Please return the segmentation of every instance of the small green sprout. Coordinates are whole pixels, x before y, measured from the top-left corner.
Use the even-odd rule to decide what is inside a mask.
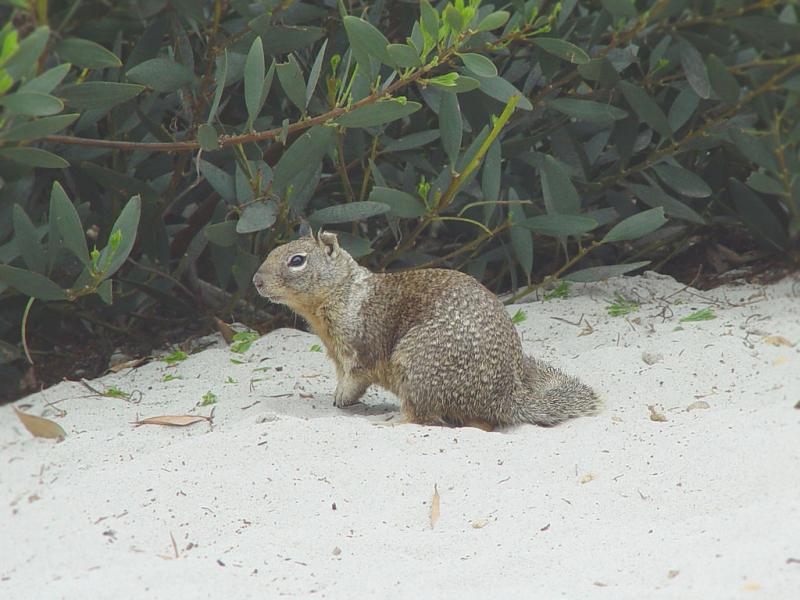
[[[113,398],[128,399],[130,398],[131,394],[120,389],[115,386],[109,386],[104,390],[103,395],[104,396]]]
[[[545,301],[551,300],[557,298],[565,298],[569,296],[571,285],[571,283],[567,281],[560,281],[558,285],[554,289],[549,292],[546,292],[543,297]]]
[[[228,376],[225,381],[224,383],[229,384],[234,384],[238,382],[230,376]]]
[[[322,348],[321,345],[317,344],[315,344],[310,347],[310,351],[313,352],[322,352]]]
[[[209,391],[203,395],[199,406],[206,406],[218,403],[217,402],[217,396],[213,392]]]
[[[235,353],[243,353],[250,349],[253,342],[257,340],[260,336],[257,332],[251,331],[244,332],[238,332],[233,337],[234,343],[230,345],[230,350]]]
[[[614,296],[615,302],[611,303],[607,308],[609,315],[614,317],[627,315],[639,309],[639,303],[633,300],[628,299],[623,296],[619,292],[615,292]]]
[[[188,354],[182,351],[178,350],[162,358],[163,361],[171,365],[182,361],[188,359]]]
[[[511,318],[513,325],[517,325],[521,323],[527,319],[527,314],[520,309],[519,308]]]
[[[182,376],[175,374],[166,374],[163,379],[163,382],[167,382],[180,379],[183,379]]]
[[[703,308],[705,309],[698,310],[688,315],[681,318],[678,322],[692,322],[710,320],[717,318],[716,314],[715,314],[711,308]]]

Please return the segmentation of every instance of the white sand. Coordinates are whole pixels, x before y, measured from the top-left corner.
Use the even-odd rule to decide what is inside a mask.
[[[581,376],[604,396],[608,408],[598,417],[579,419],[549,430],[528,425],[490,434],[477,430],[374,425],[398,414],[393,397],[371,389],[367,406],[345,412],[331,407],[335,372],[323,353],[309,351],[319,340],[299,331],[282,330],[263,337],[242,358],[221,345],[198,353],[172,368],[160,361],[95,380],[92,385],[142,391],[141,403],[91,396],[79,383],[64,383],[18,402],[16,406],[59,422],[68,434],[63,442],[31,438],[8,406],[0,408],[0,598],[273,598],[279,596],[342,598],[763,598],[772,600],[800,598],[800,409],[800,281],[790,279],[768,287],[731,286],[708,292],[683,291],[672,279],[650,275],[592,285],[575,285],[568,299],[521,305],[528,319],[520,325],[526,350]],[[134,419],[166,414],[209,414],[209,407],[195,407],[208,390],[218,395],[212,429],[204,422],[184,428],[130,425]],[[606,308],[615,291],[640,299],[641,307],[626,317],[609,317]],[[679,325],[679,317],[712,306],[717,319]],[[430,510],[435,484],[440,494],[440,518],[431,529]],[[652,421],[648,404],[667,417],[665,422]],[[163,382],[166,373],[179,374],[183,379]],[[701,400],[708,408],[686,409]]]

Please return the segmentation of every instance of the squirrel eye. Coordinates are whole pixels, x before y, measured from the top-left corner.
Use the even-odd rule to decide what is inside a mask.
[[[291,257],[288,262],[288,266],[293,267],[299,267],[305,264],[306,260],[306,256],[304,255],[298,254]]]

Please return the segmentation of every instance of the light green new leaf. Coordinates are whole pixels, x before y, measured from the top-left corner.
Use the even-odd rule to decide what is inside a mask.
[[[55,50],[64,61],[72,63],[82,68],[95,69],[100,69],[112,67],[120,67],[122,64],[120,60],[116,55],[99,44],[90,40],[74,37],[62,39],[56,46]]]
[[[417,218],[422,216],[425,212],[425,207],[419,199],[403,191],[381,186],[374,186],[369,197],[369,201],[377,203],[382,203],[390,206],[389,215],[401,218]]]
[[[49,39],[50,31],[47,26],[40,26],[30,33],[20,42],[16,52],[9,58],[3,66],[4,69],[14,81],[18,81],[30,71],[35,68],[41,55],[45,48]]]
[[[64,246],[69,250],[87,267],[92,264],[87,250],[85,234],[77,211],[59,182],[53,182],[50,198],[50,213],[49,220],[51,232],[51,239],[60,238]]]
[[[195,79],[194,73],[184,65],[166,58],[153,58],[139,64],[127,71],[126,75],[133,82],[145,85],[159,92],[171,92],[193,83]]]
[[[547,52],[574,64],[583,64],[589,62],[590,58],[585,51],[571,43],[558,38],[535,38],[530,41]]]
[[[17,92],[17,93],[0,96],[0,105],[13,113],[29,116],[43,116],[54,115],[62,111],[64,107],[62,100],[51,95],[38,92]]]
[[[613,227],[604,237],[602,242],[607,243],[637,239],[655,231],[667,222],[664,213],[663,207],[658,207],[643,211],[625,219]]]
[[[349,112],[336,119],[335,123],[344,127],[370,127],[382,125],[407,116],[422,108],[420,103],[394,99],[381,101],[363,106]]]
[[[331,206],[320,209],[314,212],[309,216],[309,220],[312,224],[317,225],[341,223],[347,223],[366,219],[371,217],[389,212],[391,208],[389,205],[381,203],[368,201],[363,201]]]
[[[50,301],[67,300],[68,298],[64,290],[48,278],[38,273],[5,265],[0,265],[0,281],[17,290],[23,294],[34,297],[41,300]]]
[[[126,204],[113,226],[106,246],[101,252],[98,263],[103,274],[102,279],[107,279],[117,271],[127,259],[134,245],[136,239],[141,213],[141,197],[133,196]]]

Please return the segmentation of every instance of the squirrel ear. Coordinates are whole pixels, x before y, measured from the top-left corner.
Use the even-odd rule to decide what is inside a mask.
[[[298,229],[298,233],[301,238],[305,238],[308,237],[313,239],[314,238],[312,229],[306,220],[302,220]]]
[[[326,254],[333,257],[337,255],[340,249],[337,235],[334,233],[320,231],[318,235],[318,242]]]

